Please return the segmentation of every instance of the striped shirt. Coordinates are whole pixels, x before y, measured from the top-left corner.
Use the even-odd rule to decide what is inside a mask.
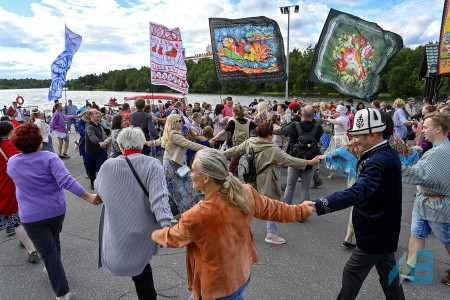
[[[146,196],[123,156],[109,159],[102,165],[95,182],[96,191],[103,201],[103,210],[100,218],[99,233],[99,265],[103,270],[116,276],[135,276],[141,274],[145,266],[150,262],[152,255],[156,253],[159,247],[150,237],[153,231],[165,225],[170,226],[172,215],[168,201],[167,184],[165,179],[163,167],[159,161],[139,153],[128,156],[138,175],[149,193],[149,197]]]
[[[416,165],[409,167],[402,165],[402,181],[407,184],[413,184],[417,185],[417,191],[413,210],[418,213],[421,219],[443,223],[450,223],[450,186],[449,182],[450,174],[450,143],[448,138],[434,145],[434,147],[426,152]],[[443,195],[443,197],[428,197],[434,195]]]

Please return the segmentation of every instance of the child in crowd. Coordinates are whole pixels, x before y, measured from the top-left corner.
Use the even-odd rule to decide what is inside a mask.
[[[204,115],[201,119],[201,121],[200,125],[203,129],[208,126],[212,128],[213,128],[213,123],[211,118],[210,117],[210,113],[212,113],[208,110],[205,110]]]

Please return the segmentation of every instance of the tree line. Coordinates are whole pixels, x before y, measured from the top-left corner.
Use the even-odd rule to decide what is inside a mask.
[[[38,79],[26,78],[24,79],[0,79],[0,89],[21,89],[42,88],[47,88],[51,85],[51,80],[49,79],[42,80]]]
[[[424,81],[418,79],[418,74],[424,52],[424,46],[419,46],[414,49],[405,47],[386,65],[381,74],[382,83],[381,96],[398,97],[419,96],[423,94]],[[256,84],[242,81],[218,83],[212,59],[204,58],[196,63],[192,61],[186,61],[187,71],[187,80],[189,84],[191,93],[253,94],[262,94],[283,95],[285,90],[285,82],[279,82]],[[99,74],[91,74],[67,81],[66,86],[73,90],[96,90],[133,91],[141,92],[152,91],[157,93],[168,92],[174,92],[169,87],[150,84],[150,68],[144,66],[139,69],[135,68],[111,71]],[[308,81],[310,68],[313,60],[314,52],[314,47],[310,46],[303,51],[295,48],[289,55],[289,92],[296,95],[305,94],[338,95],[337,91],[325,85]],[[50,80],[18,79],[11,80],[0,80],[0,86],[14,86],[14,88],[27,88],[46,87],[50,86]],[[450,79],[446,78],[440,92],[440,97],[445,96],[450,86]]]

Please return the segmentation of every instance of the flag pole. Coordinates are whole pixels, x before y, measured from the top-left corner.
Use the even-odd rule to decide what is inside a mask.
[[[152,110],[154,107],[154,97],[153,92],[152,77],[152,73],[151,58],[152,54],[151,47],[151,22],[149,22],[149,44],[150,62],[150,86],[152,97]]]

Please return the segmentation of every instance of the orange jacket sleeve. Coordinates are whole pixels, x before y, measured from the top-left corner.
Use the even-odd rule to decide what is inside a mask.
[[[248,199],[249,201],[253,201],[255,210],[254,215],[255,217],[263,220],[267,220],[285,223],[297,221],[301,219],[306,219],[310,215],[305,204],[295,205],[289,205],[279,201],[271,199],[265,196],[260,195],[256,190],[249,186],[251,190],[251,196],[249,195],[252,199]]]
[[[186,227],[182,217],[179,222],[175,226],[171,227],[167,227],[163,229],[156,230],[152,233],[151,238],[157,243],[165,247],[172,248],[180,248],[185,246],[193,242],[192,237],[189,231]]]

